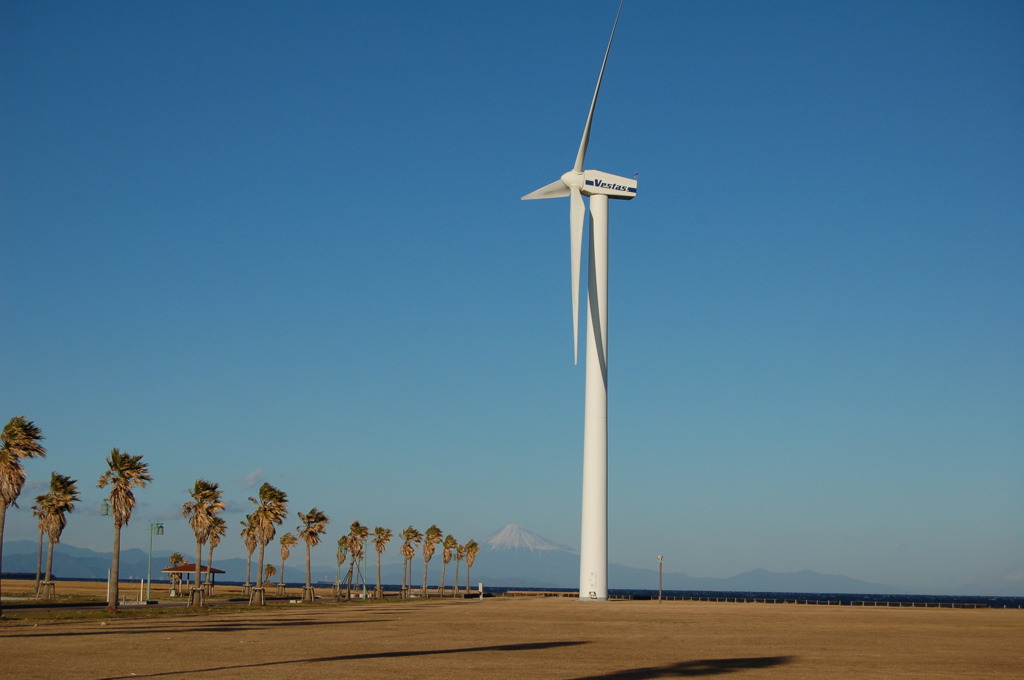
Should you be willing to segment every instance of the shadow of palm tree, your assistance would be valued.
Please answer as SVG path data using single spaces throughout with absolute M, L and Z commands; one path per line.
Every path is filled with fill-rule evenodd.
M 265 623 L 245 622 L 191 623 L 187 626 L 177 623 L 173 625 L 132 626 L 132 628 L 112 627 L 99 630 L 88 630 L 72 631 L 60 630 L 52 632 L 32 632 L 0 634 L 0 639 L 9 638 L 27 638 L 88 636 L 121 635 L 141 635 L 159 633 L 166 634 L 184 632 L 204 633 L 211 632 L 241 632 L 259 630 L 267 630 L 271 628 L 298 626 L 304 627 L 317 626 L 331 626 L 356 624 L 385 623 L 390 619 L 358 620 L 353 619 L 345 621 L 290 621 Z
M 785 664 L 791 662 L 793 657 L 787 656 L 767 657 L 697 660 L 680 662 L 663 666 L 622 670 L 599 675 L 582 676 L 571 680 L 646 680 L 660 678 L 709 676 L 727 674 L 745 670 L 766 668 Z
M 438 655 L 484 652 L 505 652 L 528 651 L 588 644 L 584 641 L 556 641 L 550 642 L 524 643 L 436 650 L 401 651 L 393 652 L 364 653 L 323 657 L 301 658 L 289 660 L 260 663 L 230 665 L 188 670 L 177 670 L 143 675 L 137 674 L 101 678 L 98 680 L 127 680 L 131 678 L 184 677 L 193 674 L 252 668 L 276 666 L 284 666 L 292 664 L 319 663 L 350 660 Z

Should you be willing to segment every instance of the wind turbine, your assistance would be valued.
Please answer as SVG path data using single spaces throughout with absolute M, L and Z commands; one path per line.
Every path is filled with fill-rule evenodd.
M 607 434 L 608 304 L 608 202 L 609 198 L 627 200 L 636 196 L 638 181 L 595 170 L 584 170 L 584 163 L 600 88 L 622 6 L 621 0 L 599 74 L 574 166 L 558 180 L 522 197 L 523 200 L 570 197 L 570 245 L 574 364 L 578 358 L 578 319 L 580 264 L 585 209 L 583 196 L 589 196 L 590 228 L 587 309 L 585 415 L 579 598 L 583 600 L 607 600 Z

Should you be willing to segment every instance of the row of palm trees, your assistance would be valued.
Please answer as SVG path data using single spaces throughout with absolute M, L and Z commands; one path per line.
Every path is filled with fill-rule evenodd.
M 67 514 L 71 513 L 80 499 L 76 480 L 53 471 L 48 492 L 36 497 L 32 515 L 38 519 L 40 539 L 37 561 L 36 593 L 42 597 L 49 598 L 53 596 L 52 569 L 53 550 L 67 524 Z M 97 486 L 101 488 L 111 487 L 107 503 L 114 518 L 114 548 L 107 609 L 116 609 L 121 528 L 129 521 L 136 502 L 131 489 L 151 481 L 146 464 L 141 462 L 141 456 L 132 456 L 113 448 L 107 461 L 108 469 L 99 479 Z M 45 447 L 41 444 L 42 432 L 34 423 L 23 416 L 16 416 L 6 424 L 0 437 L 0 568 L 2 568 L 2 538 L 7 508 L 16 504 L 26 478 L 22 461 L 35 457 L 45 457 Z M 43 533 L 49 538 L 45 581 L 39 580 Z
M 267 575 L 266 549 L 287 513 L 287 495 L 267 482 L 260 487 L 257 497 L 248 499 L 257 507 L 241 523 L 242 529 L 240 535 L 247 550 L 247 563 L 245 588 L 251 588 L 256 595 L 250 602 L 262 601 Z M 411 562 L 415 554 L 414 546 L 423 541 L 424 575 L 421 588 L 423 596 L 427 595 L 427 569 L 439 543 L 443 544 L 443 561 L 441 595 L 445 590 L 445 569 L 454 555 L 458 561 L 467 560 L 466 580 L 468 590 L 469 572 L 479 550 L 479 544 L 472 540 L 461 546 L 451 535 L 442 538 L 443 532 L 434 524 L 423 533 L 410 526 L 400 534 L 403 544 L 400 551 L 404 556 L 402 593 L 405 597 L 411 592 L 412 574 Z M 336 586 L 336 596 L 341 590 L 341 582 L 345 583 L 346 598 L 350 599 L 353 584 L 357 579 L 365 581 L 362 568 L 367 540 L 373 543 L 377 557 L 376 599 L 384 596 L 381 581 L 381 558 L 394 534 L 390 528 L 376 526 L 371 539 L 369 528 L 356 521 L 349 526 L 349 532 L 338 539 L 336 555 L 339 577 Z M 306 577 L 302 600 L 312 602 L 314 595 L 311 580 L 310 549 L 319 544 L 329 522 L 327 515 L 315 507 L 307 513 L 298 512 L 301 525 L 296 528 L 298 538 L 289 531 L 279 538 L 281 563 L 277 593 L 284 594 L 284 567 L 293 547 L 301 540 L 305 543 L 306 561 Z M 252 558 L 258 547 L 258 556 L 255 587 L 251 586 Z M 349 567 L 344 581 L 340 578 L 341 568 L 349 560 Z M 454 592 L 458 592 L 457 577 Z
M 108 611 L 117 610 L 121 529 L 130 521 L 135 506 L 134 487 L 144 487 L 153 479 L 143 458 L 114 448 L 106 460 L 107 468 L 97 483 L 98 488 L 111 488 L 104 508 L 114 519 L 113 555 L 108 587 Z M 263 483 L 256 496 L 248 499 L 256 506 L 242 523 L 241 535 L 247 551 L 246 588 L 250 590 L 252 604 L 264 604 L 265 583 L 276 570 L 269 564 L 265 565 L 265 550 L 287 515 L 287 495 L 269 483 Z M 198 478 L 182 508 L 182 516 L 187 518 L 196 538 L 195 583 L 189 594 L 189 606 L 202 606 L 206 589 L 200 583 L 202 547 L 208 545 L 209 551 L 206 581 L 209 587 L 213 555 L 227 529 L 225 521 L 219 516 L 226 507 L 219 484 Z M 22 415 L 8 421 L 0 437 L 0 569 L 2 565 L 2 539 L 7 508 L 15 504 L 26 480 L 22 460 L 45 456 L 42 431 Z M 454 555 L 456 559 L 456 574 L 453 595 L 458 593 L 458 568 L 461 561 L 466 560 L 466 588 L 469 589 L 469 571 L 480 547 L 474 540 L 460 545 L 452 535 L 446 535 L 435 525 L 431 525 L 424 533 L 410 526 L 398 535 L 403 541 L 400 551 L 404 558 L 402 594 L 407 597 L 412 589 L 412 564 L 416 545 L 423 544 L 424 571 L 421 588 L 423 597 L 427 597 L 427 569 L 438 545 L 442 547 L 443 564 L 440 593 L 445 594 L 445 570 Z M 52 597 L 52 561 L 53 549 L 67 523 L 66 517 L 80 500 L 76 479 L 53 472 L 48 493 L 36 497 L 32 514 L 39 519 L 40 545 L 37 561 L 41 563 L 43 533 L 49 538 L 45 581 L 40 582 L 37 569 L 37 592 L 46 597 Z M 302 599 L 310 603 L 314 598 L 310 570 L 310 549 L 319 544 L 330 519 L 315 506 L 307 513 L 299 512 L 298 537 L 288 532 L 281 537 L 281 579 L 278 590 L 283 590 L 285 561 L 299 539 L 306 547 L 306 582 Z M 370 530 L 357 521 L 350 526 L 349 533 L 339 538 L 336 556 L 339 572 L 336 594 L 340 594 L 340 572 L 346 559 L 351 558 L 346 579 L 346 597 L 350 598 L 354 577 L 366 582 L 362 572 L 365 545 Z M 375 597 L 383 597 L 380 574 L 382 554 L 393 537 L 393 530 L 377 526 L 371 540 L 377 554 L 377 579 Z M 252 555 L 258 546 L 257 587 L 250 586 Z
M 410 525 L 398 535 L 403 541 L 399 551 L 404 557 L 401 591 L 404 598 L 412 592 L 412 562 L 416 554 L 415 546 L 423 542 L 422 552 L 424 567 L 420 590 L 423 597 L 428 597 L 427 577 L 429 564 L 439 544 L 442 546 L 442 573 L 439 591 L 443 598 L 446 588 L 446 569 L 453 556 L 457 559 L 453 595 L 458 594 L 458 564 L 466 559 L 466 589 L 469 589 L 469 570 L 473 564 L 479 551 L 479 546 L 474 539 L 462 545 L 451 535 L 444 536 L 443 532 L 436 525 L 432 525 L 423 533 Z M 369 530 L 357 521 L 350 526 L 350 532 L 338 539 L 337 559 L 339 570 L 349 556 L 352 556 L 346 581 L 346 595 L 350 598 L 354 569 L 361 569 L 365 543 L 369 535 Z M 370 540 L 374 546 L 377 557 L 376 585 L 374 595 L 377 599 L 383 597 L 381 578 L 381 556 L 394 535 L 391 529 L 377 525 Z
M 241 536 L 247 551 L 246 589 L 252 604 L 265 604 L 266 583 L 278 570 L 267 562 L 266 548 L 275 537 L 277 530 L 287 516 L 287 494 L 266 481 L 259 489 L 257 496 L 248 499 L 256 507 L 242 522 Z M 189 595 L 189 606 L 202 606 L 205 589 L 200 587 L 202 546 L 209 543 L 206 583 L 210 583 L 213 552 L 227 529 L 223 519 L 217 516 L 226 508 L 219 485 L 199 478 L 189 493 L 191 499 L 183 505 L 182 514 L 188 519 L 196 538 L 195 585 Z M 423 534 L 410 525 L 401 535 L 403 542 L 401 551 L 404 556 L 402 594 L 407 597 L 411 589 L 412 575 L 411 563 L 415 553 L 414 545 L 423 542 L 424 574 L 421 588 L 423 596 L 427 596 L 427 569 L 439 543 L 443 546 L 442 597 L 444 593 L 444 570 L 454 554 L 458 561 L 466 560 L 466 588 L 469 588 L 469 571 L 479 550 L 478 544 L 472 540 L 461 546 L 451 535 L 444 537 L 437 525 L 431 525 Z M 295 530 L 298 536 L 287 531 L 279 538 L 281 566 L 277 593 L 284 594 L 284 567 L 293 547 L 301 540 L 305 545 L 305 583 L 302 600 L 313 603 L 315 596 L 311 575 L 311 549 L 320 543 L 330 521 L 329 517 L 316 506 L 306 512 L 298 512 L 300 524 Z M 347 558 L 352 557 L 346 579 L 346 597 L 350 599 L 357 568 L 361 578 L 365 544 L 369 536 L 369 529 L 357 521 L 352 523 L 347 534 L 339 538 L 336 555 L 339 571 Z M 377 577 L 375 597 L 383 597 L 380 573 L 382 555 L 393 536 L 392 530 L 379 526 L 374 529 L 372 540 L 377 556 Z M 252 556 L 258 547 L 257 584 L 251 585 Z M 339 579 L 335 594 L 341 591 Z M 456 578 L 455 593 L 459 589 Z

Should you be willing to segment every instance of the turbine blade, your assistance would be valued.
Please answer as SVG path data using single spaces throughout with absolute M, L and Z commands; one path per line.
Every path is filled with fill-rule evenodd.
M 570 192 L 565 183 L 560 180 L 558 180 L 521 197 L 521 200 L 526 200 L 556 198 L 569 196 Z
M 582 246 L 582 240 L 585 212 L 584 201 L 579 186 L 573 186 L 571 190 L 570 219 L 570 247 L 572 287 L 573 341 L 574 365 L 578 363 L 578 338 L 580 265 Z
M 604 73 L 612 43 L 624 0 L 620 0 L 620 5 L 618 9 L 606 50 L 600 71 L 592 101 L 582 136 L 581 142 L 574 166 L 574 171 L 578 173 L 583 171 L 584 160 L 589 142 L 591 127 L 598 97 Z

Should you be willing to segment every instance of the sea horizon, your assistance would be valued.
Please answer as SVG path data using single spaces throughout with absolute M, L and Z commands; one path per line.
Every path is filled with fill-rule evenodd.
M 789 604 L 856 606 L 897 606 L 1024 609 L 1024 596 L 920 594 L 899 594 L 765 591 L 691 590 L 663 589 L 660 596 L 665 600 L 697 600 L 727 602 L 755 602 Z M 504 595 L 510 592 L 527 593 L 551 593 L 571 597 L 579 589 L 566 587 L 520 586 L 489 586 L 484 583 L 484 596 Z M 624 588 L 609 588 L 609 598 L 614 599 L 657 600 L 660 592 L 656 589 Z M 54 575 L 54 581 L 104 582 L 105 578 L 62 578 Z M 33 580 L 34 574 L 3 574 L 4 579 Z M 300 589 L 306 585 L 304 581 L 286 581 L 285 588 Z M 316 588 L 334 588 L 334 582 L 317 581 L 312 584 Z M 244 581 L 216 581 L 215 585 L 244 586 Z M 400 584 L 384 584 L 383 588 L 389 591 L 400 590 Z M 154 579 L 153 585 L 170 585 L 170 580 Z M 417 584 L 409 587 L 414 597 L 422 586 Z M 363 587 L 354 585 L 352 590 L 361 592 Z M 365 590 L 372 591 L 375 586 L 368 583 Z M 446 593 L 450 593 L 453 587 L 446 585 Z M 436 583 L 428 589 L 436 590 Z M 278 582 L 267 584 L 276 587 Z M 460 586 L 460 592 L 465 592 L 465 588 Z M 477 583 L 470 590 L 477 590 Z

